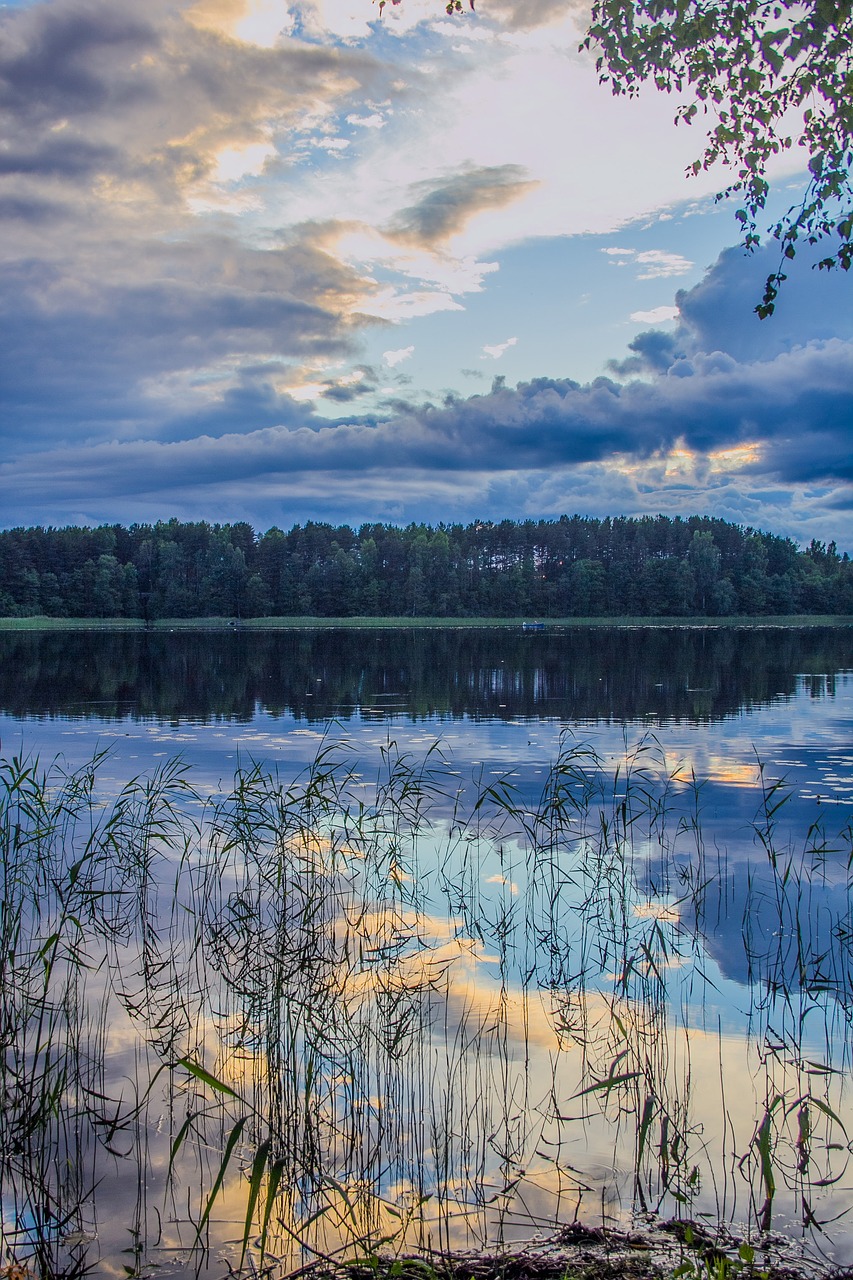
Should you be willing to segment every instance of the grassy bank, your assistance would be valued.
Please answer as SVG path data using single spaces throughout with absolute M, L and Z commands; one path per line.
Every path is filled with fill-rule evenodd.
M 223 617 L 160 619 L 146 624 L 142 619 L 112 618 L 89 618 L 15 617 L 0 618 L 0 631 L 172 631 L 243 630 L 247 631 L 357 629 L 474 629 L 493 628 L 518 629 L 531 620 L 542 622 L 548 631 L 576 628 L 626 627 L 631 628 L 762 628 L 853 627 L 853 615 L 787 615 L 782 616 L 680 617 L 571 617 L 547 619 L 525 617 L 505 618 L 377 617 L 271 617 L 236 620 Z

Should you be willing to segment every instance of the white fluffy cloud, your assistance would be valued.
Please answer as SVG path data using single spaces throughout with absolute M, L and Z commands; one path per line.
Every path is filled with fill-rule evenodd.
M 662 305 L 649 310 L 639 310 L 631 313 L 629 317 L 632 321 L 649 324 L 658 324 L 677 319 L 679 312 L 678 306 Z
M 616 266 L 634 265 L 638 268 L 636 275 L 639 280 L 662 279 L 683 276 L 693 268 L 694 263 L 680 254 L 666 250 L 656 249 L 640 251 L 635 249 L 616 247 L 605 247 L 600 252 L 610 257 Z
M 507 339 L 502 343 L 491 345 L 487 344 L 483 346 L 483 358 L 487 357 L 496 360 L 500 359 L 508 349 L 516 345 L 519 340 L 515 336 Z
M 415 348 L 413 344 L 404 348 L 393 350 L 388 350 L 383 353 L 383 360 L 387 366 L 392 368 L 409 359 L 414 353 Z

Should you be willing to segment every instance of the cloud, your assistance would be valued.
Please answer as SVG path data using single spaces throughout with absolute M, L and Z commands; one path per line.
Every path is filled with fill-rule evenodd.
M 358 370 L 352 375 L 335 381 L 327 381 L 321 392 L 322 398 L 330 403 L 341 404 L 352 403 L 377 389 L 375 380 L 368 377 L 365 372 Z
M 401 210 L 392 223 L 389 233 L 405 242 L 431 248 L 461 231 L 472 216 L 488 209 L 500 209 L 535 187 L 522 167 L 514 164 L 505 164 L 500 166 L 470 167 L 437 182 L 429 180 L 414 185 L 410 190 L 416 198 L 415 203 Z
M 322 137 L 312 140 L 312 145 L 320 149 L 322 149 L 334 154 L 343 152 L 349 148 L 351 144 L 349 140 L 341 138 L 334 138 Z
M 283 36 L 291 32 L 294 25 L 294 16 L 277 0 L 196 0 L 186 12 L 187 19 L 194 25 L 232 39 L 244 41 L 266 48 L 274 48 Z
M 289 475 L 314 471 L 367 474 L 377 469 L 434 469 L 439 472 L 506 471 L 577 465 L 620 458 L 625 463 L 663 456 L 676 446 L 702 454 L 758 441 L 773 445 L 772 468 L 780 480 L 853 480 L 853 461 L 849 441 L 849 407 L 853 383 L 853 345 L 836 340 L 801 348 L 753 366 L 694 354 L 688 372 L 675 366 L 653 383 L 637 382 L 622 385 L 603 378 L 582 386 L 565 379 L 539 378 L 512 389 L 500 385 L 490 394 L 455 400 L 449 406 L 411 411 L 389 421 L 373 424 L 344 422 L 306 427 L 274 427 L 213 439 L 201 437 L 166 445 L 148 441 L 71 450 L 3 465 L 0 473 L 18 486 L 44 485 L 46 472 L 75 487 L 137 491 L 153 486 L 210 482 L 223 477 Z
M 387 123 L 387 119 L 376 111 L 368 115 L 351 114 L 346 117 L 346 121 L 351 125 L 369 129 L 382 129 Z
M 274 250 L 253 250 L 217 234 L 176 240 L 170 245 L 147 245 L 140 274 L 120 269 L 121 245 L 104 243 L 100 260 L 105 279 L 89 287 L 87 263 L 80 263 L 75 279 L 53 263 L 11 263 L 0 270 L 0 342 L 7 426 L 31 448 L 51 437 L 71 438 L 85 422 L 85 434 L 122 437 L 147 425 L 149 433 L 169 432 L 176 417 L 206 405 L 215 413 L 228 389 L 258 381 L 253 368 L 273 359 L 282 381 L 289 362 L 310 357 L 340 358 L 354 349 L 341 312 L 342 301 L 366 293 L 371 288 L 312 243 L 305 228 L 300 242 Z
M 135 175 L 149 194 L 166 195 L 168 186 L 180 190 L 213 168 L 218 150 L 263 141 L 263 130 L 274 122 L 277 127 L 295 126 L 323 100 L 331 104 L 377 76 L 378 65 L 364 54 L 293 45 L 270 50 L 229 40 L 189 24 L 173 6 L 155 2 L 142 11 L 127 0 L 56 0 L 0 13 L 0 83 L 5 121 L 18 127 L 10 136 L 26 140 L 30 167 L 54 172 L 60 151 L 75 152 L 90 164 L 101 156 L 105 172 L 128 177 Z
M 693 346 L 706 350 L 723 350 L 740 361 L 762 360 L 791 350 L 807 341 L 818 341 L 836 338 L 853 341 L 853 309 L 850 305 L 850 279 L 841 271 L 819 272 L 815 264 L 824 253 L 802 245 L 793 264 L 784 264 L 790 278 L 782 286 L 773 318 L 760 322 L 753 311 L 760 299 L 767 276 L 780 267 L 781 252 L 772 240 L 761 250 L 749 256 L 740 248 L 726 249 L 701 283 L 688 292 L 679 291 L 676 296 L 686 333 L 692 335 Z
M 511 29 L 525 30 L 541 26 L 545 26 L 564 19 L 567 14 L 583 15 L 586 7 L 580 0 L 537 0 L 533 3 L 528 0 L 478 0 L 477 10 L 481 17 L 492 18 L 505 24 Z
M 282 373 L 290 362 L 352 352 L 361 304 L 378 291 L 375 280 L 333 255 L 326 226 L 308 221 L 279 233 L 248 237 L 231 213 L 254 207 L 249 180 L 280 165 L 280 141 L 299 135 L 309 117 L 318 125 L 387 86 L 387 71 L 363 52 L 297 45 L 258 47 L 185 19 L 176 5 L 154 0 L 143 9 L 129 0 L 53 0 L 19 9 L 0 10 L 0 124 L 13 145 L 0 153 L 0 326 L 5 428 L 28 450 L 51 440 L 125 438 L 138 433 L 167 437 L 201 410 L 221 425 L 224 410 L 259 380 L 250 370 L 271 358 Z M 276 401 L 282 376 L 264 382 Z
M 414 344 L 401 349 L 385 351 L 382 358 L 386 365 L 392 368 L 409 359 L 413 354 L 415 349 Z
M 637 279 L 646 280 L 676 277 L 685 274 L 692 269 L 694 263 L 682 255 L 664 250 L 649 250 L 641 251 L 620 247 L 605 247 L 600 252 L 614 259 L 614 266 L 626 266 L 630 261 L 642 269 L 637 272 Z
M 583 385 L 564 378 L 537 378 L 510 388 L 499 378 L 489 393 L 451 399 L 441 406 L 400 404 L 390 418 L 322 420 L 274 389 L 273 365 L 259 366 L 239 401 L 224 411 L 218 430 L 168 439 L 131 439 L 7 456 L 0 469 L 3 511 L 40 510 L 58 519 L 62 510 L 91 509 L 94 494 L 103 512 L 146 509 L 200 511 L 213 499 L 235 511 L 251 503 L 256 514 L 286 501 L 291 510 L 337 513 L 339 519 L 382 518 L 391 503 L 408 518 L 433 518 L 436 510 L 504 514 L 582 509 L 595 513 L 664 510 L 686 514 L 707 502 L 719 514 L 783 531 L 794 528 L 853 540 L 853 459 L 848 410 L 853 397 L 853 320 L 831 305 L 836 282 L 806 272 L 790 282 L 787 327 L 760 322 L 748 311 L 722 307 L 727 280 L 749 295 L 736 276 L 737 258 L 727 251 L 696 288 L 678 294 L 681 318 L 674 333 L 651 329 L 634 339 L 627 383 L 604 377 Z M 808 314 L 814 293 L 835 316 L 836 334 L 805 342 L 790 339 L 796 315 Z M 328 377 L 322 383 L 333 399 L 350 399 L 358 384 Z M 773 257 L 766 252 L 747 264 L 759 278 Z M 735 351 L 748 336 L 754 358 L 738 359 Z M 227 428 L 243 407 L 243 429 Z
M 663 278 L 668 278 L 685 274 L 694 266 L 693 262 L 678 254 L 659 250 L 642 251 L 636 255 L 636 263 L 642 266 L 643 270 L 638 273 L 638 279 L 645 280 Z
M 117 159 L 115 148 L 105 145 L 97 145 L 80 138 L 67 138 L 59 133 L 53 137 L 46 138 L 34 147 L 27 150 L 12 147 L 0 152 L 0 177 L 15 175 L 39 175 L 52 178 L 79 179 L 98 173 Z
M 663 305 L 656 308 L 646 311 L 641 310 L 630 313 L 630 318 L 632 321 L 651 324 L 655 324 L 676 319 L 679 314 L 679 307 Z
M 4 385 L 2 508 L 5 520 L 58 522 L 84 510 L 106 519 L 215 510 L 332 512 L 346 519 L 398 511 L 531 511 L 575 507 L 674 508 L 708 492 L 718 507 L 750 516 L 789 487 L 805 523 L 849 506 L 850 306 L 837 281 L 791 275 L 772 323 L 760 326 L 751 313 L 774 256 L 725 253 L 698 287 L 677 293 L 676 326 L 640 332 L 606 378 L 583 386 L 557 376 L 434 405 L 382 402 L 374 369 L 357 365 L 365 325 L 462 310 L 461 296 L 482 290 L 500 248 L 531 236 L 607 229 L 622 240 L 629 217 L 658 208 L 680 191 L 682 133 L 654 133 L 672 112 L 668 102 L 621 103 L 596 90 L 593 67 L 578 57 L 570 3 L 490 0 L 487 18 L 451 24 L 453 40 L 426 15 L 435 3 L 406 0 L 407 19 L 377 28 L 370 5 L 355 17 L 347 0 L 311 0 L 293 9 L 293 31 L 273 0 L 199 0 L 191 11 L 171 0 L 53 0 L 0 10 L 0 121 L 10 146 L 0 153 L 0 375 Z M 607 257 L 645 279 L 678 279 L 692 264 L 677 252 L 612 247 Z M 541 120 L 572 119 L 564 162 L 555 167 L 552 137 Z M 676 309 L 659 307 L 633 316 L 652 327 Z M 385 367 L 410 349 L 386 337 Z M 483 336 L 455 349 L 468 365 Z M 347 411 L 371 393 L 372 417 Z M 497 360 L 514 339 L 481 348 Z M 373 26 L 372 57 L 356 41 Z M 750 483 L 737 499 L 732 476 Z
M 489 357 L 495 360 L 501 358 L 508 349 L 517 344 L 517 337 L 510 337 L 502 343 L 493 345 L 484 345 L 482 349 L 484 354 L 481 358 Z
M 759 320 L 754 309 L 762 295 L 766 277 L 778 269 L 780 250 L 773 241 L 751 255 L 738 248 L 726 248 L 695 288 L 677 291 L 675 301 L 679 323 L 674 331 L 651 330 L 637 336 L 628 347 L 634 354 L 625 361 L 611 361 L 610 369 L 621 377 L 643 372 L 660 373 L 696 353 L 724 353 L 741 366 L 763 362 L 810 344 L 815 345 L 834 339 L 853 342 L 853 311 L 849 304 L 849 280 L 840 272 L 821 273 L 815 269 L 821 251 L 803 246 L 789 269 L 790 278 L 782 286 L 774 315 L 766 321 Z
M 629 345 L 629 350 L 635 354 L 621 360 L 611 359 L 608 363 L 608 370 L 621 379 L 644 373 L 665 373 L 673 364 L 678 354 L 679 338 L 671 332 L 653 329 L 640 333 Z

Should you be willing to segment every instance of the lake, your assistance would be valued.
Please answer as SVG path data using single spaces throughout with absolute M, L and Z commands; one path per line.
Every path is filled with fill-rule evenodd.
M 501 629 L 0 633 L 0 737 L 4 759 L 3 1032 L 5 1051 L 2 1193 L 4 1239 L 15 1255 L 68 1274 L 179 1274 L 273 1261 L 279 1271 L 317 1257 L 415 1248 L 497 1246 L 576 1221 L 627 1225 L 638 1212 L 736 1224 L 743 1233 L 782 1232 L 825 1259 L 853 1261 L 850 1066 L 853 960 L 850 897 L 853 806 L 853 628 L 561 628 L 536 633 Z

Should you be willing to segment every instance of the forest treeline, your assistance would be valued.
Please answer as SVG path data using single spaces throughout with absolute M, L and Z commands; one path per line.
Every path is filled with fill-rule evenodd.
M 357 528 L 310 522 L 285 532 L 275 527 L 258 536 L 248 523 L 218 524 L 172 520 L 150 524 L 0 530 L 0 616 L 171 618 L 202 617 L 322 616 L 548 617 L 631 616 L 658 617 L 853 613 L 853 562 L 834 545 L 814 541 L 803 551 L 792 540 L 709 517 L 592 518 L 579 516 L 537 521 L 426 525 L 364 524 Z

